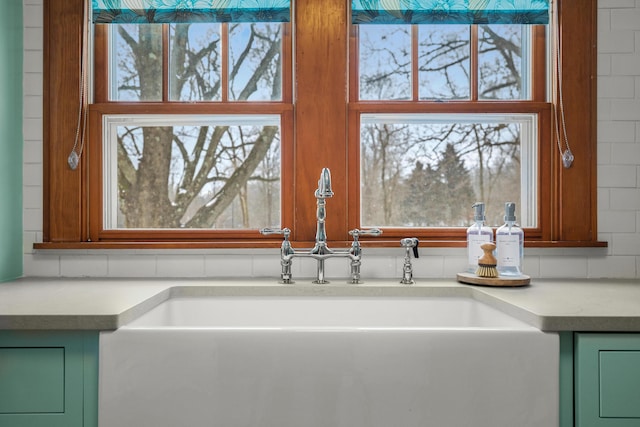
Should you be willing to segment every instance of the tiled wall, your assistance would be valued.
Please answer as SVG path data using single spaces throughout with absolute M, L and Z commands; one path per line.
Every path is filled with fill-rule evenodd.
M 598 73 L 598 219 L 599 239 L 610 243 L 608 248 L 554 249 L 525 249 L 525 272 L 535 278 L 603 278 L 640 278 L 640 0 L 599 0 Z M 157 251 L 34 251 L 31 244 L 42 239 L 42 2 L 47 0 L 24 0 L 25 17 L 24 64 L 25 111 L 24 120 L 24 256 L 26 276 L 167 277 L 278 277 L 280 267 L 277 250 L 190 250 L 177 252 Z M 416 278 L 452 277 L 465 266 L 465 251 L 461 249 L 438 249 L 421 247 L 421 258 L 414 261 Z M 403 252 L 398 249 L 369 249 L 365 251 L 362 269 L 364 277 L 400 278 Z M 313 277 L 316 267 L 309 260 L 294 260 L 294 277 Z M 327 263 L 328 275 L 342 277 L 348 274 L 347 261 L 330 259 Z
M 598 225 L 599 239 L 609 241 L 607 258 L 589 259 L 589 266 L 596 275 L 615 275 L 619 271 L 626 277 L 640 277 L 640 0 L 599 0 L 598 29 Z

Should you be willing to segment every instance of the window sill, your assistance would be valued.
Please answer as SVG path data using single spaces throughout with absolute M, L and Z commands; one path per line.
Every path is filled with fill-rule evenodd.
M 52 242 L 34 243 L 33 248 L 38 251 L 43 250 L 119 250 L 144 249 L 175 249 L 179 250 L 200 249 L 255 249 L 280 248 L 280 240 L 270 240 L 268 241 L 219 241 L 213 242 L 209 241 L 155 242 Z M 608 242 L 604 241 L 525 241 L 525 247 L 530 248 L 608 248 Z M 466 241 L 423 241 L 421 246 L 433 248 L 466 248 Z M 362 247 L 383 248 L 394 248 L 399 246 L 399 242 L 395 240 L 378 240 L 374 241 L 361 241 Z M 343 242 L 329 242 L 329 246 L 333 248 L 345 248 L 351 245 L 350 241 Z M 307 248 L 313 246 L 313 242 L 292 242 L 293 248 Z

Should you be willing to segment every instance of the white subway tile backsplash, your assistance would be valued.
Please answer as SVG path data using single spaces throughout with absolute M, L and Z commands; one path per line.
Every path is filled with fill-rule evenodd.
M 23 255 L 23 263 L 25 272 L 28 272 L 28 276 L 37 277 L 57 277 L 61 276 L 60 265 L 60 256 L 56 255 L 36 253 Z
M 461 251 L 460 256 L 446 256 L 444 260 L 443 273 L 443 277 L 455 278 L 457 273 L 463 272 L 467 270 L 468 264 L 468 259 L 466 255 L 466 251 Z
M 25 165 L 30 164 L 36 164 L 40 165 L 40 169 L 42 169 L 43 152 L 42 147 L 42 140 L 31 140 L 25 139 L 23 142 L 23 161 Z M 41 181 L 38 185 L 42 185 Z
M 640 233 L 627 233 L 623 234 L 612 234 L 612 255 L 633 255 L 637 256 L 640 255 Z
M 35 186 L 23 186 L 23 207 L 26 209 L 41 209 L 42 207 L 43 191 L 42 186 L 39 185 Z
M 90 255 L 79 253 L 76 254 L 60 256 L 60 275 L 63 277 L 108 277 L 108 256 L 105 254 L 96 254 Z
M 39 141 L 42 145 L 43 131 L 43 124 L 42 119 L 38 118 L 23 118 L 23 135 L 25 140 Z
M 240 269 L 247 270 L 249 264 L 253 267 L 251 272 L 253 277 L 270 277 L 279 280 L 281 271 L 279 250 L 275 249 L 272 254 L 248 256 L 245 256 L 245 259 L 244 263 L 237 266 Z M 294 262 L 292 266 L 292 273 L 295 277 L 300 277 L 300 263 Z M 247 257 L 252 261 L 246 260 Z
M 43 96 L 43 74 L 38 72 L 25 72 L 23 76 L 23 92 L 25 96 Z
M 611 208 L 610 203 L 610 193 L 611 189 L 607 188 L 599 188 L 597 192 L 597 197 L 598 215 L 599 221 L 602 220 L 604 213 L 606 215 Z M 600 228 L 597 229 L 600 230 Z
M 43 101 L 42 96 L 24 96 L 23 101 L 23 117 L 31 119 L 37 119 L 41 120 L 43 116 Z
M 598 98 L 634 98 L 635 84 L 635 79 L 631 76 L 601 76 L 598 80 L 598 87 L 597 94 Z
M 611 164 L 611 148 L 612 144 L 610 143 L 602 142 L 597 144 L 597 161 L 598 165 L 607 165 Z
M 635 46 L 634 39 L 635 41 L 635 36 L 634 32 L 629 30 L 630 31 L 618 31 L 604 32 L 599 35 L 598 42 L 598 53 L 633 53 Z
M 615 257 L 607 256 L 601 257 L 590 257 L 588 260 L 588 278 L 623 278 L 634 277 L 636 274 L 636 259 L 632 256 L 617 256 Z
M 38 163 L 28 163 L 23 165 L 23 186 L 42 186 L 42 180 L 43 176 L 42 165 Z
M 219 277 L 223 278 L 230 277 L 246 277 L 247 273 L 252 271 L 252 258 L 240 255 L 214 255 L 205 257 L 205 277 Z M 280 267 L 279 258 L 276 258 L 277 263 L 277 267 Z
M 598 33 L 600 34 L 607 33 L 611 31 L 611 9 L 599 9 L 597 16 Z
M 599 211 L 600 214 L 598 218 L 598 229 L 600 232 L 623 233 L 627 232 L 632 233 L 636 232 L 636 223 L 635 212 L 629 211 L 623 211 L 612 202 L 612 210 L 606 211 Z
M 24 2 L 23 9 L 23 20 L 25 28 L 30 29 L 43 27 L 43 8 L 41 3 L 33 2 Z
M 394 256 L 368 256 L 364 254 L 362 260 L 361 272 L 367 277 L 380 278 L 393 278 L 397 276 L 399 281 L 397 262 L 397 258 Z M 345 260 L 344 262 L 347 268 L 346 275 L 349 275 L 348 262 Z
M 617 30 L 640 30 L 640 9 L 628 8 L 630 9 L 623 9 L 611 10 L 611 28 L 615 28 Z
M 611 158 L 611 163 L 621 165 L 640 165 L 640 143 L 630 142 L 632 143 L 617 143 L 612 145 Z
M 534 278 L 540 277 L 540 256 L 529 256 L 525 255 L 523 259 L 522 273 L 531 277 Z
M 598 0 L 598 9 L 606 9 L 627 8 L 634 8 L 636 0 Z
M 580 256 L 540 256 L 540 269 L 539 278 L 576 278 L 587 277 L 587 258 Z
M 174 255 L 157 255 L 157 266 L 156 275 L 159 277 L 170 277 L 174 278 L 185 277 L 204 277 L 205 273 L 204 264 L 204 256 L 187 254 L 185 255 L 178 254 Z
M 611 74 L 618 76 L 635 76 L 640 75 L 640 55 L 632 50 L 630 54 L 615 54 L 611 56 Z M 633 44 L 635 45 L 635 35 Z
M 445 256 L 421 256 L 419 259 L 412 259 L 413 273 L 415 278 L 437 278 L 444 277 Z M 398 258 L 397 262 L 398 269 L 396 273 L 399 280 L 402 277 L 404 261 L 404 257 Z
M 40 28 L 30 28 L 29 31 L 24 31 L 23 46 L 25 50 L 34 51 L 38 51 L 42 52 L 43 28 L 39 27 Z
M 611 114 L 615 117 L 620 120 L 625 120 L 640 121 L 640 99 L 614 99 L 611 103 Z
M 29 72 L 43 72 L 43 56 L 42 51 L 38 50 L 27 50 L 23 52 L 23 65 L 25 70 L 29 70 Z
M 636 137 L 636 122 L 632 121 L 598 121 L 598 129 L 597 133 L 598 137 L 598 145 L 605 144 L 609 142 L 634 142 Z
M 108 257 L 108 263 L 107 268 L 109 277 L 154 277 L 156 274 L 156 269 L 157 261 L 155 255 L 148 255 L 136 254 L 135 256 L 127 255 L 110 254 Z
M 599 53 L 597 59 L 597 72 L 598 76 L 606 76 L 611 74 L 611 54 Z
M 616 165 L 599 165 L 597 173 L 598 187 L 613 187 L 632 188 L 636 187 L 637 180 L 636 173 L 637 168 L 631 165 L 624 166 Z
M 599 121 L 609 121 L 613 120 L 611 110 L 612 109 L 611 104 L 612 100 L 608 99 L 600 98 L 602 99 L 598 99 L 597 106 L 597 116 Z
M 33 244 L 37 242 L 42 242 L 42 237 L 41 233 L 33 231 L 29 231 L 25 230 L 23 233 L 23 254 L 30 254 L 34 253 Z
M 532 277 L 640 277 L 640 210 L 637 206 L 640 186 L 640 165 L 638 147 L 640 138 L 640 0 L 598 0 L 598 27 L 598 160 L 598 240 L 609 242 L 609 248 L 556 250 L 544 248 L 526 248 L 523 271 Z M 43 37 L 43 0 L 24 0 L 24 149 L 23 154 L 24 216 L 24 271 L 26 276 L 169 277 L 272 277 L 275 283 L 279 280 L 281 267 L 278 249 L 259 251 L 180 251 L 176 253 L 148 250 L 122 252 L 116 251 L 38 251 L 33 249 L 33 243 L 42 241 L 42 155 Z M 412 260 L 415 279 L 453 278 L 466 268 L 466 250 L 462 248 L 430 248 L 420 247 L 421 258 Z M 376 277 L 400 280 L 403 261 L 402 252 L 367 250 L 363 257 L 362 274 L 364 279 Z M 316 274 L 316 263 L 312 260 L 294 259 L 293 274 L 298 283 L 310 282 Z M 348 260 L 334 259 L 327 262 L 328 278 L 342 280 L 349 275 Z

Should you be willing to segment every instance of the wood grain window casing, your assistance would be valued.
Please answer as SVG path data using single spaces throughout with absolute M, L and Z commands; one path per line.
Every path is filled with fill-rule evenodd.
M 292 228 L 294 245 L 302 246 L 313 241 L 315 233 L 315 200 L 313 194 L 321 167 L 329 167 L 332 172 L 335 196 L 327 201 L 327 234 L 334 247 L 348 243 L 348 229 L 359 226 L 358 113 L 376 108 L 363 102 L 352 103 L 355 87 L 348 66 L 356 47 L 353 42 L 355 29 L 349 23 L 347 6 L 343 0 L 330 0 L 322 3 L 311 0 L 298 0 L 294 6 L 293 45 L 290 58 L 296 59 L 283 67 L 293 81 L 290 102 L 282 114 L 290 126 L 287 145 L 282 154 L 282 226 Z M 102 177 L 92 163 L 99 161 L 100 115 L 117 108 L 109 102 L 97 102 L 90 106 L 89 138 L 79 169 L 71 171 L 65 161 L 73 144 L 79 95 L 79 69 L 83 0 L 48 0 L 44 6 L 44 182 L 43 239 L 35 248 L 236 247 L 278 247 L 280 239 L 263 237 L 255 231 L 169 231 L 160 234 L 120 235 L 101 231 L 96 217 L 101 215 L 95 187 Z M 570 169 L 562 168 L 553 133 L 552 105 L 544 100 L 547 86 L 533 85 L 532 101 L 524 111 L 539 114 L 540 137 L 539 156 L 539 227 L 525 230 L 526 246 L 550 247 L 607 245 L 597 241 L 596 192 L 596 28 L 597 1 L 591 0 L 587 4 L 563 0 L 557 2 L 561 31 L 572 36 L 563 37 L 562 59 L 564 77 L 564 95 L 567 129 L 576 161 Z M 458 229 L 429 230 L 389 228 L 381 238 L 363 239 L 366 246 L 397 246 L 396 236 L 417 235 L 433 246 L 464 246 L 463 231 Z M 458 105 L 446 112 L 471 113 L 522 107 L 508 102 Z M 179 111 L 185 114 L 197 113 L 198 105 L 153 104 L 130 106 L 131 111 Z M 95 79 L 94 93 L 97 101 L 107 90 Z M 405 104 L 390 105 L 393 111 L 412 112 Z M 544 49 L 539 36 L 535 35 L 533 49 Z M 106 65 L 97 58 L 96 71 Z M 432 105 L 431 111 L 438 111 L 445 106 Z M 107 42 L 98 35 L 95 43 Z

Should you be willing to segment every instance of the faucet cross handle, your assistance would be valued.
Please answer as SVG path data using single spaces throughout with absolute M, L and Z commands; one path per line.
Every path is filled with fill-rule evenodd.
M 361 236 L 365 235 L 374 236 L 379 236 L 382 234 L 382 230 L 381 230 L 377 228 L 374 228 L 370 229 L 362 230 L 358 229 L 354 229 L 349 231 L 349 235 L 350 235 L 356 240 Z
M 279 234 L 284 236 L 281 246 L 281 252 L 282 256 L 292 255 L 295 252 L 291 245 L 289 238 L 290 238 L 291 230 L 288 228 L 279 229 L 269 228 L 264 228 L 260 230 L 260 234 L 267 235 Z
M 288 228 L 279 229 L 277 228 L 270 228 L 266 227 L 268 228 L 261 228 L 259 232 L 263 235 L 270 235 L 277 234 L 284 235 L 284 240 L 288 240 L 292 231 Z
M 279 234 L 284 236 L 281 246 L 281 283 L 288 284 L 294 283 L 292 279 L 291 269 L 293 256 L 295 255 L 295 251 L 291 245 L 289 238 L 292 231 L 288 228 L 279 229 L 271 228 L 262 228 L 259 232 L 264 235 L 268 235 Z

